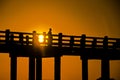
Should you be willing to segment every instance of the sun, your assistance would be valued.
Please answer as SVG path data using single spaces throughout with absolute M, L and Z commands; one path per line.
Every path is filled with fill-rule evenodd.
M 38 38 L 40 39 L 38 39 L 40 43 L 43 43 L 44 41 L 44 36 L 43 35 L 39 35 Z

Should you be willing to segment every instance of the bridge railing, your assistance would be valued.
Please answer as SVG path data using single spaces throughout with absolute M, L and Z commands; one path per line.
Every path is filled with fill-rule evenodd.
M 10 32 L 10 30 L 5 30 L 7 31 L 0 31 L 0 44 L 8 44 L 12 42 L 15 44 L 22 45 L 30 45 L 45 46 L 59 47 L 63 47 L 78 48 L 104 48 L 108 49 L 106 48 L 113 49 L 119 49 L 120 47 L 120 38 L 110 38 L 106 36 L 104 37 L 88 37 L 84 34 L 80 36 L 79 36 L 63 35 L 62 33 L 56 34 L 49 34 L 51 35 L 44 33 L 46 32 L 39 34 L 34 31 L 32 33 L 20 32 Z M 44 36 L 44 40 L 43 42 L 39 42 L 39 35 L 43 35 Z
M 105 45 L 106 47 L 111 49 L 117 47 L 115 48 L 119 48 L 120 46 L 120 38 L 108 38 L 107 36 L 103 37 L 86 37 L 86 35 L 82 34 L 84 35 L 78 36 L 72 36 L 66 35 L 62 35 L 62 40 L 61 38 L 62 42 L 62 47 L 66 47 L 79 48 L 105 48 Z M 53 36 L 53 41 L 52 42 L 54 46 L 58 46 L 59 44 L 59 39 L 58 41 L 59 35 L 54 35 Z M 55 36 L 55 39 L 54 37 Z

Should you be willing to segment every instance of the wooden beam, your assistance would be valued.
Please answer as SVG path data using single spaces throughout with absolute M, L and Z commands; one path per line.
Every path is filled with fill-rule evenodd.
M 42 80 L 42 57 L 37 57 L 36 60 L 36 80 Z
M 61 80 L 61 69 L 60 71 L 61 67 L 61 57 L 60 56 L 56 56 L 54 60 L 55 60 L 55 75 L 54 73 L 55 78 L 53 79 L 57 80 Z
M 88 59 L 83 57 L 82 58 L 82 80 L 88 80 Z
M 105 59 L 103 60 L 101 60 L 101 74 L 102 80 L 109 80 L 110 78 L 110 73 L 109 60 Z
M 33 57 L 29 57 L 29 80 L 35 80 L 35 58 Z
M 17 57 L 15 56 L 11 56 L 11 65 L 10 63 L 11 67 L 11 73 L 10 76 L 11 74 L 11 79 L 9 80 L 17 80 Z

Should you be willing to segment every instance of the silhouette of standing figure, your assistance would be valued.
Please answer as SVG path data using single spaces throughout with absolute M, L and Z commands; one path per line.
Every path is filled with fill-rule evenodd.
M 52 29 L 50 28 L 49 27 L 48 35 L 51 35 L 52 33 Z
M 48 32 L 48 45 L 51 45 L 52 43 L 52 29 L 50 28 Z

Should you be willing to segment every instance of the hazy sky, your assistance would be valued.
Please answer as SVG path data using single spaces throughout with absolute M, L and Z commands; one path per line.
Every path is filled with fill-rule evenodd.
M 10 29 L 12 31 L 20 31 L 33 32 L 31 31 L 35 30 L 38 32 L 49 31 L 47 30 L 51 27 L 53 29 L 53 33 L 56 33 L 63 32 L 63 34 L 67 34 L 76 35 L 86 34 L 89 36 L 103 36 L 107 35 L 111 37 L 120 37 L 120 1 L 118 0 L 0 0 L 0 30 Z M 80 80 L 81 78 L 81 62 L 79 57 L 75 57 L 66 56 L 62 57 L 62 80 Z M 0 54 L 0 61 L 2 70 L 0 70 L 0 80 L 9 80 L 9 60 L 8 55 L 6 55 Z M 100 77 L 100 61 L 89 61 L 89 80 L 94 80 L 99 77 Z M 43 59 L 43 78 L 52 79 L 53 79 L 53 57 L 52 59 L 48 58 L 50 59 Z M 26 80 L 27 78 L 28 62 L 26 58 L 19 58 L 18 69 L 19 67 L 18 78 L 20 80 Z M 120 72 L 120 61 L 111 61 L 111 72 L 111 77 L 113 77 L 117 80 L 119 80 L 120 78 L 119 76 Z M 47 66 L 50 65 L 49 67 Z M 24 71 L 26 72 L 21 72 Z

